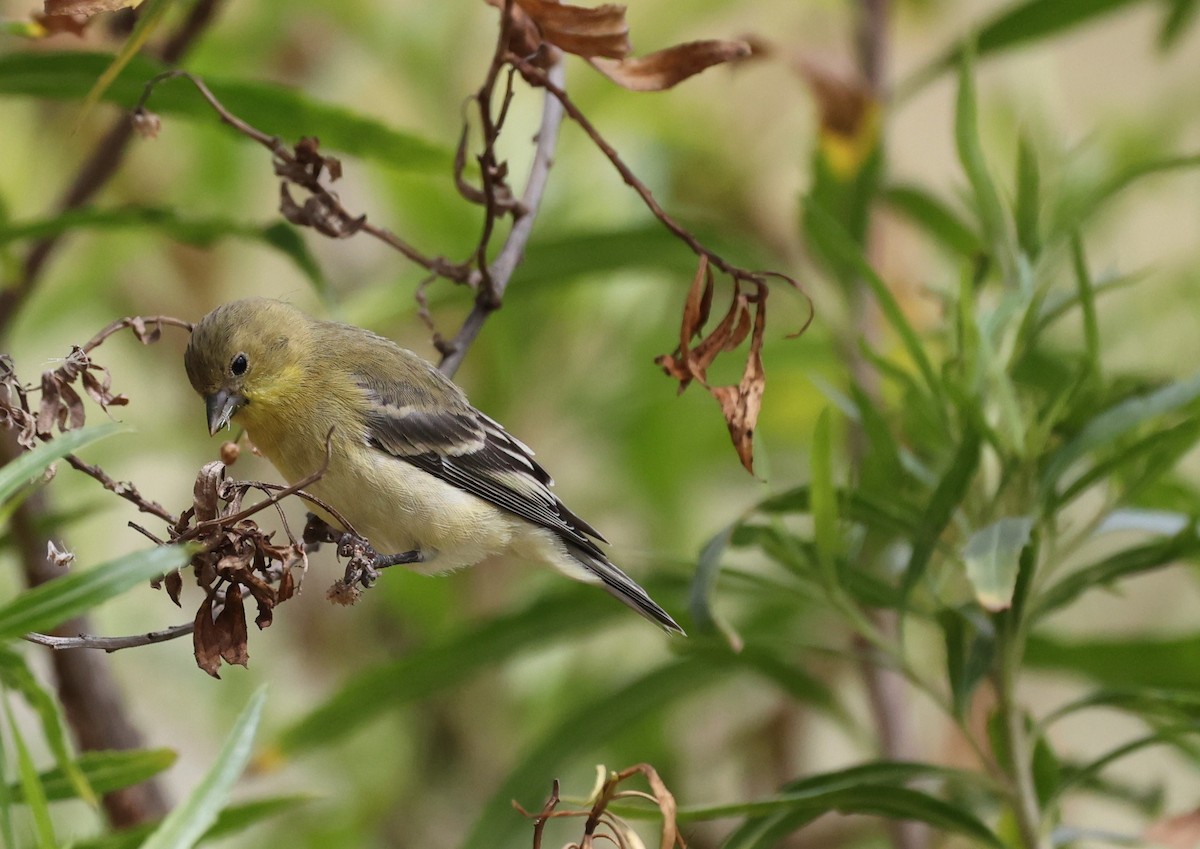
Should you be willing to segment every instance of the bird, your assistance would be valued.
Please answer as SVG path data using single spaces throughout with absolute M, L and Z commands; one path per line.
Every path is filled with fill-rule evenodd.
M 552 490 L 552 478 L 535 459 L 533 451 L 494 420 L 471 405 L 462 389 L 419 355 L 374 332 L 350 324 L 313 318 L 288 302 L 260 297 L 227 302 L 208 313 L 194 327 L 183 359 L 190 384 L 204 400 L 210 436 L 235 422 L 289 483 L 296 483 L 325 466 L 322 476 L 305 488 L 340 515 L 376 552 L 396 553 L 385 563 L 405 563 L 425 574 L 446 573 L 500 554 L 552 566 L 570 578 L 597 585 L 670 634 L 685 632 L 647 592 L 612 562 L 597 544 L 608 540 L 564 504 Z M 315 507 L 330 527 L 341 527 L 337 515 Z

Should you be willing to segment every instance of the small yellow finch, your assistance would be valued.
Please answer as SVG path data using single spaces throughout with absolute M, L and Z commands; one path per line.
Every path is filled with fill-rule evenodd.
M 184 363 L 192 386 L 205 400 L 210 434 L 235 420 L 289 482 L 299 481 L 323 466 L 327 439 L 332 428 L 328 468 L 308 490 L 342 514 L 377 552 L 399 553 L 394 562 L 411 562 L 422 572 L 436 573 L 472 565 L 492 555 L 508 555 L 552 565 L 570 577 L 600 586 L 666 631 L 683 633 L 673 619 L 638 585 L 607 559 L 594 540 L 606 541 L 596 530 L 569 510 L 551 491 L 552 479 L 533 458 L 533 452 L 494 421 L 471 406 L 460 389 L 421 357 L 367 330 L 341 323 L 317 320 L 284 302 L 255 298 L 227 303 L 208 314 L 194 327 Z

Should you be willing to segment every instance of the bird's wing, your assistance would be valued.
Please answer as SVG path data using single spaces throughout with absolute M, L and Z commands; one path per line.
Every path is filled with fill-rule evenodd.
M 369 407 L 365 419 L 367 441 L 374 447 L 536 525 L 542 526 L 592 555 L 604 557 L 590 537 L 607 542 L 601 534 L 569 510 L 549 489 L 553 482 L 548 473 L 534 460 L 532 451 L 493 420 L 469 405 L 457 390 L 444 410 L 387 397 L 377 385 L 363 387 L 367 393 Z

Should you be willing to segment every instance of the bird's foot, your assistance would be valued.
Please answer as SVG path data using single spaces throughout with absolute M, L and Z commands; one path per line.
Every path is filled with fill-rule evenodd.
M 382 554 L 376 551 L 367 540 L 347 532 L 338 538 L 338 556 L 349 558 L 342 583 L 348 586 L 361 586 L 369 589 L 378 578 L 379 572 L 386 568 L 397 565 L 417 563 L 424 559 L 422 552 L 416 550 L 392 554 Z

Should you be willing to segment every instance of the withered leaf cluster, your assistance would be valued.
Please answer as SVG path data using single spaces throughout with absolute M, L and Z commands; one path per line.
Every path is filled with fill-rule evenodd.
M 44 372 L 41 377 L 38 402 L 35 410 L 30 403 L 31 387 L 24 385 L 17 377 L 10 357 L 0 354 L 0 426 L 15 430 L 18 444 L 27 449 L 33 447 L 38 441 L 51 438 L 55 430 L 65 432 L 82 427 L 86 419 L 86 413 L 81 395 L 74 385 L 78 380 L 87 394 L 106 412 L 109 407 L 127 405 L 128 399 L 124 395 L 114 394 L 111 389 L 111 377 L 108 370 L 92 362 L 82 347 L 75 346 L 58 368 Z
M 700 382 L 719 404 L 740 459 L 747 471 L 753 473 L 753 438 L 765 385 L 765 377 L 761 356 L 765 325 L 768 288 L 764 280 L 735 277 L 733 292 L 728 310 L 717 325 L 705 335 L 703 329 L 709 320 L 714 296 L 713 275 L 706 258 L 702 256 L 685 305 L 681 324 L 679 345 L 673 353 L 659 356 L 655 361 L 670 376 L 679 381 L 679 392 L 684 391 L 693 380 Z M 741 379 L 737 385 L 710 386 L 707 379 L 707 370 L 721 353 L 735 350 L 745 342 L 748 336 L 751 342 Z M 697 338 L 701 340 L 693 346 L 692 341 Z
M 257 608 L 255 623 L 261 630 L 272 625 L 275 607 L 296 595 L 308 563 L 304 547 L 293 539 L 287 545 L 279 545 L 250 518 L 244 518 L 243 499 L 255 483 L 227 479 L 225 463 L 214 461 L 202 467 L 195 481 L 193 503 L 172 530 L 173 539 L 195 541 L 202 549 L 190 562 L 197 583 L 206 593 L 194 619 L 193 644 L 197 666 L 216 678 L 222 662 L 246 666 L 249 658 L 247 646 L 248 632 L 244 599 L 253 598 Z M 179 606 L 183 577 L 176 571 L 163 580 L 167 593 Z
M 667 89 L 712 66 L 744 58 L 752 53 L 749 43 L 736 40 L 705 40 L 679 44 L 641 57 L 633 57 L 625 6 L 609 4 L 592 7 L 577 6 L 550 0 L 509 0 L 512 4 L 508 48 L 511 53 L 520 57 L 534 57 L 543 68 L 555 60 L 555 49 L 580 56 L 616 84 L 633 91 L 659 91 Z M 507 0 L 487 0 L 491 5 L 503 8 Z

